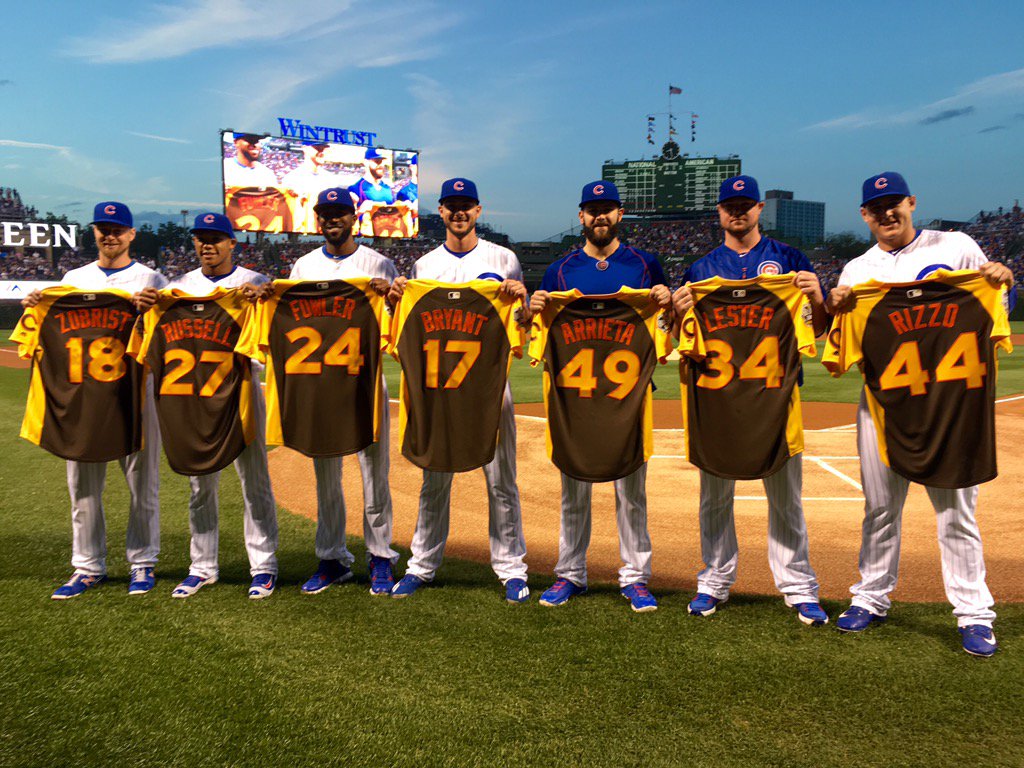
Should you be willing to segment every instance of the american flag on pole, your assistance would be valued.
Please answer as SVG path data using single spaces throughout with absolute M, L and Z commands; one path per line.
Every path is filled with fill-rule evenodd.
M 669 89 L 669 95 L 681 95 L 683 90 L 670 84 Z

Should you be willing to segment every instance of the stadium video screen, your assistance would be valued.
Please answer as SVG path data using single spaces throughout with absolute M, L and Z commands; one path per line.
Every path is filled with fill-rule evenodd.
M 320 191 L 334 187 L 347 188 L 358 215 L 354 233 L 358 236 L 405 238 L 416 237 L 418 230 L 418 156 L 416 152 L 333 143 L 320 143 L 291 138 L 268 137 L 257 134 L 227 131 L 222 133 L 223 187 L 225 213 L 232 220 L 235 230 L 274 233 L 318 234 L 318 227 L 313 209 Z

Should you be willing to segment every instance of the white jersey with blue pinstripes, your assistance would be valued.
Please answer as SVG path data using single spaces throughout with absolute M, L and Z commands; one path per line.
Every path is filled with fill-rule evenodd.
M 522 281 L 523 277 L 521 265 L 515 254 L 509 249 L 479 238 L 475 248 L 461 253 L 453 251 L 443 244 L 421 257 L 415 264 L 413 270 L 413 278 L 433 280 L 450 283 L 463 283 L 479 279 L 491 279 L 501 281 L 508 279 Z

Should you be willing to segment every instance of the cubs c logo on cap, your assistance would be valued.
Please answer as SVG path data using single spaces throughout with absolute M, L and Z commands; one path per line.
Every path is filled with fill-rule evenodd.
M 213 214 L 208 214 L 203 218 L 203 222 L 208 224 L 214 222 L 215 218 Z
M 603 195 L 605 190 L 603 185 L 594 185 L 593 194 L 598 195 Z
M 464 182 L 460 181 L 455 181 L 453 184 L 453 189 L 456 191 L 462 191 L 466 188 Z
M 330 201 L 336 201 L 338 197 L 337 191 L 332 190 L 327 193 L 326 199 Z
M 880 177 L 875 181 L 874 185 L 876 189 L 885 189 L 888 185 L 888 179 L 884 177 Z
M 734 182 L 732 186 L 735 191 L 742 191 L 745 187 L 745 182 L 741 179 L 739 179 Z
M 106 215 L 114 215 L 116 212 L 116 206 L 112 204 L 108 204 L 110 205 L 105 206 L 103 210 Z

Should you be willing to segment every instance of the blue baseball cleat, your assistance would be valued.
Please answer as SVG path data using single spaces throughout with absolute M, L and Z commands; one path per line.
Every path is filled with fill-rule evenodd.
M 172 598 L 186 598 L 192 596 L 203 587 L 217 582 L 217 576 L 206 577 L 190 574 L 181 582 L 176 586 L 171 595 Z
M 991 628 L 984 625 L 969 625 L 958 629 L 962 637 L 962 644 L 964 651 L 971 655 L 981 657 L 989 657 L 995 654 L 998 649 L 998 645 L 993 632 Z
M 657 602 L 644 583 L 638 582 L 623 587 L 620 591 L 622 595 L 630 601 L 631 609 L 635 612 L 649 612 L 657 610 Z
M 351 569 L 343 565 L 337 560 L 321 560 L 315 573 L 301 586 L 301 592 L 308 595 L 317 594 L 325 590 L 332 585 L 350 580 L 353 576 Z
M 520 578 L 513 578 L 505 582 L 505 599 L 507 603 L 514 604 L 520 604 L 528 602 L 530 598 L 530 592 L 525 580 Z
M 262 599 L 268 597 L 274 592 L 276 585 L 276 574 L 268 573 L 258 573 L 253 578 L 248 593 L 249 598 L 255 600 Z
M 818 602 L 808 602 L 798 604 L 794 606 L 797 612 L 798 617 L 801 622 L 810 626 L 821 626 L 827 624 L 829 619 L 827 614 Z
M 697 593 L 688 605 L 688 611 L 690 615 L 706 617 L 715 613 L 718 604 L 725 601 L 705 593 Z
M 146 594 L 152 590 L 155 586 L 155 575 L 153 567 L 139 566 L 131 567 L 131 573 L 128 588 L 128 595 L 139 595 Z
M 411 595 L 426 582 L 413 574 L 407 574 L 391 589 L 391 597 L 398 599 L 405 598 Z
M 371 556 L 369 563 L 371 584 L 370 591 L 371 595 L 378 596 L 390 595 L 395 583 L 390 559 L 382 557 Z
M 852 606 L 837 618 L 836 625 L 837 629 L 844 632 L 860 632 L 865 630 L 873 623 L 881 623 L 885 621 L 886 617 L 874 613 L 864 608 L 857 606 Z
M 567 602 L 573 597 L 581 594 L 587 591 L 587 587 L 578 585 L 567 579 L 560 578 L 548 589 L 541 595 L 540 602 L 541 606 L 552 607 L 561 606 Z
M 102 574 L 85 574 L 75 572 L 69 581 L 54 591 L 50 597 L 54 600 L 64 600 L 79 596 L 87 590 L 98 586 L 106 581 L 107 577 Z

